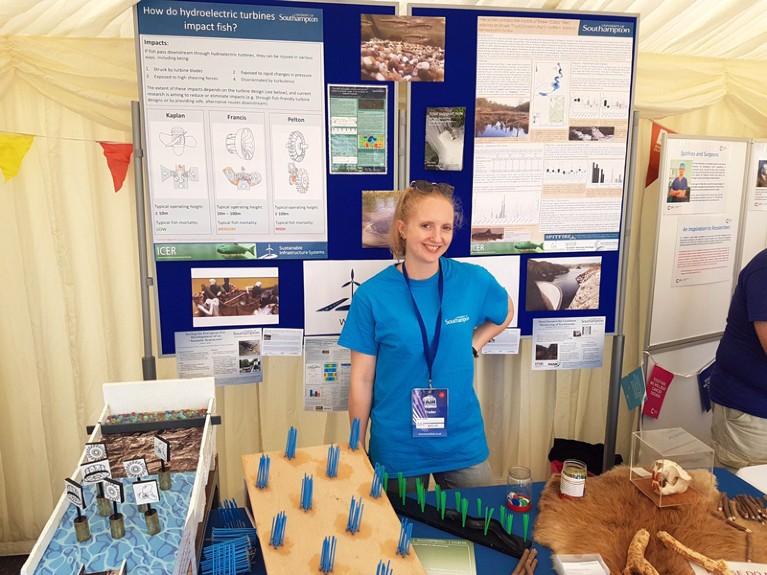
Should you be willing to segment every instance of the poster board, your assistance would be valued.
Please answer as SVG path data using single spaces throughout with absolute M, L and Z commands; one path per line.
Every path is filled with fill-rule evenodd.
M 763 249 L 767 248 L 767 140 L 754 140 L 751 144 L 749 159 L 746 175 L 746 200 L 744 213 L 743 238 L 740 263 L 740 270 L 758 253 Z
M 531 336 L 535 318 L 605 315 L 607 333 L 614 333 L 620 268 L 621 223 L 626 203 L 625 175 L 627 171 L 632 128 L 630 118 L 636 57 L 637 16 L 629 14 L 546 12 L 410 3 L 407 12 L 417 18 L 444 18 L 445 53 L 444 81 L 410 83 L 407 129 L 409 180 L 444 181 L 454 186 L 464 212 L 464 225 L 456 231 L 448 256 L 516 254 L 520 259 L 520 304 L 516 311 L 522 336 Z M 487 154 L 478 156 L 479 138 L 473 137 L 478 119 L 478 77 L 492 75 L 505 66 L 506 71 L 498 80 L 498 94 L 526 87 L 537 64 L 542 74 L 545 66 L 557 68 L 547 82 L 550 90 L 556 81 L 558 108 L 545 108 L 553 113 L 545 130 L 521 130 L 522 146 L 510 145 L 494 159 L 487 160 Z M 538 279 L 531 259 L 599 257 L 601 278 L 598 304 L 590 309 L 541 309 L 536 296 Z M 430 108 L 466 107 L 462 171 L 428 169 L 426 139 Z M 518 198 L 544 198 L 544 191 L 561 190 L 564 198 L 581 197 L 588 203 L 596 197 L 610 195 L 613 201 L 600 204 L 601 215 L 610 222 L 603 228 L 575 230 L 567 226 L 583 217 L 572 214 L 587 204 L 552 201 L 544 202 L 553 227 L 563 233 L 531 233 L 532 224 L 517 229 L 515 222 L 530 220 Z M 485 184 L 505 197 L 495 211 L 503 211 L 507 217 L 484 221 L 477 217 L 483 206 L 478 190 Z M 532 82 L 527 89 L 526 121 L 530 126 L 544 108 L 533 102 L 541 91 Z M 583 44 L 600 49 L 602 60 L 619 58 L 611 72 L 591 61 Z M 612 184 L 592 183 L 595 168 L 603 171 L 596 179 L 605 178 L 606 162 L 598 159 L 608 152 Z M 591 127 L 609 125 L 609 140 L 592 140 Z M 546 169 L 578 171 L 578 175 L 563 176 L 563 186 Z M 492 183 L 485 182 L 489 167 L 506 164 Z M 489 27 L 503 28 L 502 38 L 489 38 Z M 564 151 L 568 165 L 553 166 L 552 161 Z M 512 52 L 522 54 L 519 58 L 500 54 L 516 43 Z M 496 145 L 512 137 L 484 138 Z M 588 134 L 576 128 L 588 125 Z M 536 204 L 534 211 L 539 214 L 542 204 Z M 521 233 L 515 240 L 508 240 L 515 233 Z M 621 40 L 613 46 L 613 36 Z
M 266 267 L 290 297 L 282 298 L 278 326 L 297 329 L 303 326 L 303 259 L 320 258 L 345 259 L 373 259 L 390 257 L 386 249 L 362 249 L 358 223 L 361 210 L 361 190 L 389 190 L 394 189 L 396 146 L 387 146 L 384 173 L 329 174 L 326 153 L 329 147 L 326 125 L 328 85 L 360 85 L 360 15 L 364 13 L 394 14 L 397 3 L 291 2 L 268 0 L 252 4 L 234 4 L 145 0 L 136 5 L 136 36 L 142 115 L 157 124 L 145 131 L 146 169 L 157 172 L 149 180 L 149 208 L 158 213 L 149 218 L 154 255 L 160 355 L 175 354 L 174 332 L 194 330 L 195 304 L 192 297 L 207 280 L 240 277 L 242 286 L 253 286 L 262 281 L 258 268 Z M 295 173 L 271 174 L 278 159 L 269 156 L 263 168 L 253 167 L 241 158 L 249 153 L 249 138 L 242 138 L 241 126 L 226 127 L 227 123 L 244 121 L 228 118 L 227 106 L 208 96 L 205 105 L 195 104 L 200 98 L 179 99 L 182 108 L 164 125 L 166 111 L 157 105 L 147 107 L 148 94 L 144 75 L 207 75 L 206 52 L 227 52 L 233 46 L 245 46 L 233 60 L 236 66 L 231 72 L 240 84 L 242 80 L 252 81 L 261 67 L 250 63 L 251 57 L 262 52 L 272 39 L 269 24 L 282 14 L 292 19 L 291 27 L 304 17 L 321 19 L 321 30 L 318 37 L 283 38 L 305 51 L 309 43 L 321 44 L 322 85 L 310 95 L 323 111 L 318 115 L 312 110 L 313 141 L 291 136 L 295 130 L 284 130 L 282 135 L 291 140 L 267 149 L 269 154 L 282 153 L 281 164 L 293 164 Z M 324 227 L 325 237 L 313 242 L 310 235 L 286 237 L 281 248 L 266 241 L 253 241 L 251 217 L 232 224 L 218 222 L 223 217 L 229 222 L 245 216 L 236 205 L 222 210 L 207 208 L 214 226 L 233 228 L 226 242 L 174 243 L 159 239 L 160 218 L 183 220 L 158 202 L 152 202 L 153 186 L 164 185 L 182 200 L 186 194 L 179 186 L 196 187 L 199 194 L 212 196 L 210 185 L 257 188 L 268 182 L 299 199 L 311 194 L 308 187 L 320 183 L 325 192 L 324 201 L 318 201 L 302 210 L 317 215 L 313 218 L 287 216 L 292 222 L 312 221 L 310 228 Z M 155 65 L 141 58 L 146 41 L 177 43 L 180 36 L 182 48 L 173 48 L 183 60 L 153 69 Z M 235 164 L 207 162 L 214 167 L 203 184 L 204 171 L 199 168 L 195 174 L 186 163 L 174 160 L 178 151 L 196 150 L 200 163 L 221 154 Z M 386 86 L 386 131 L 390 143 L 396 142 L 396 86 L 391 83 L 374 83 L 372 87 Z M 196 136 L 175 125 L 179 113 L 194 117 L 202 132 Z M 315 158 L 313 168 L 304 172 L 296 157 L 304 151 Z M 240 105 L 235 116 L 260 115 L 263 109 Z M 222 88 L 221 82 L 195 79 L 195 88 Z M 250 213 L 268 210 L 281 214 L 267 196 L 267 205 L 251 207 Z M 272 70 L 279 73 L 309 72 L 297 70 L 295 63 Z M 206 278 L 195 276 L 195 270 L 221 268 Z M 286 111 L 282 116 L 286 123 L 302 115 Z M 222 87 L 239 96 L 233 83 Z M 165 155 L 161 160 L 154 157 L 153 148 Z M 295 51 L 286 46 L 282 55 L 289 56 Z M 204 221 L 190 228 L 196 235 Z M 171 48 L 155 43 L 154 50 Z M 280 235 L 284 231 L 275 226 L 272 232 Z M 241 196 L 255 192 L 243 189 Z M 303 103 L 294 103 L 299 112 Z
M 653 287 L 650 299 L 650 314 L 645 348 L 715 336 L 724 330 L 735 278 L 742 205 L 745 186 L 744 182 L 748 145 L 746 140 L 715 138 L 696 138 L 678 135 L 664 135 L 659 176 L 658 223 L 655 249 Z

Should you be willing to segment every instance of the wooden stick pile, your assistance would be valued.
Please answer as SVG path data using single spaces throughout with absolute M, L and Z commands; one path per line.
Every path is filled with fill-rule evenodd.
M 537 549 L 531 548 L 527 548 L 523 553 L 516 567 L 512 573 L 512 575 L 532 575 L 538 563 L 537 554 Z

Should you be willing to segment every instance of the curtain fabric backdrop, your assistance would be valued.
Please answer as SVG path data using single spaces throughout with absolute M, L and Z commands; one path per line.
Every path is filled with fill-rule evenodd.
M 18 176 L 0 185 L 0 266 L 5 287 L 0 318 L 0 555 L 29 552 L 62 492 L 62 480 L 72 472 L 86 437 L 85 426 L 96 421 L 103 405 L 101 384 L 141 379 L 142 342 L 133 173 L 131 168 L 122 190 L 116 194 L 98 141 L 130 142 L 130 101 L 137 99 L 134 40 L 127 38 L 34 37 L 14 35 L 17 28 L 35 29 L 41 16 L 29 1 L 30 19 L 4 21 L 0 6 L 0 132 L 35 136 Z M 635 107 L 641 114 L 636 159 L 624 332 L 626 336 L 624 374 L 640 365 L 646 322 L 656 224 L 658 184 L 643 188 L 648 157 L 651 118 L 681 134 L 767 138 L 767 97 L 763 85 L 764 62 L 642 53 L 638 61 Z M 503 482 L 509 464 L 530 466 L 537 481 L 548 476 L 547 454 L 555 436 L 602 443 L 608 392 L 611 341 L 608 337 L 603 369 L 536 373 L 530 370 L 531 340 L 523 340 L 519 356 L 479 358 L 476 378 L 496 479 Z M 263 384 L 218 388 L 216 401 L 224 424 L 217 431 L 223 497 L 242 497 L 241 454 L 283 449 L 288 426 L 298 427 L 300 446 L 346 441 L 349 430 L 347 414 L 318 414 L 302 410 L 302 361 L 298 358 L 267 358 Z M 63 18 L 50 29 L 106 31 L 97 11 L 105 5 L 129 7 L 132 2 L 86 2 L 93 12 L 89 19 Z M 617 449 L 627 458 L 633 421 L 622 397 Z M 159 378 L 175 378 L 175 361 L 171 358 L 157 360 Z M 124 25 L 111 32 L 124 35 Z

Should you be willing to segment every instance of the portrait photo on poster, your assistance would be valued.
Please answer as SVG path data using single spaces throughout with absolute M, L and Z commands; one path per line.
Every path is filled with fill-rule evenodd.
M 758 161 L 758 170 L 756 182 L 756 187 L 767 187 L 767 159 L 762 159 Z
M 692 177 L 693 171 L 693 163 L 689 160 L 672 160 L 670 169 L 671 173 L 669 177 L 667 199 L 667 203 L 682 203 L 690 201 L 690 188 L 689 181 Z

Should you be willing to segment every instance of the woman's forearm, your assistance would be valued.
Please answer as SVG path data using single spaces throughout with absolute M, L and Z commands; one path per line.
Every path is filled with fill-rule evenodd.
M 357 418 L 360 422 L 359 436 L 364 445 L 371 410 L 375 375 L 376 357 L 351 350 L 351 367 L 349 401 L 348 405 L 350 422 Z

